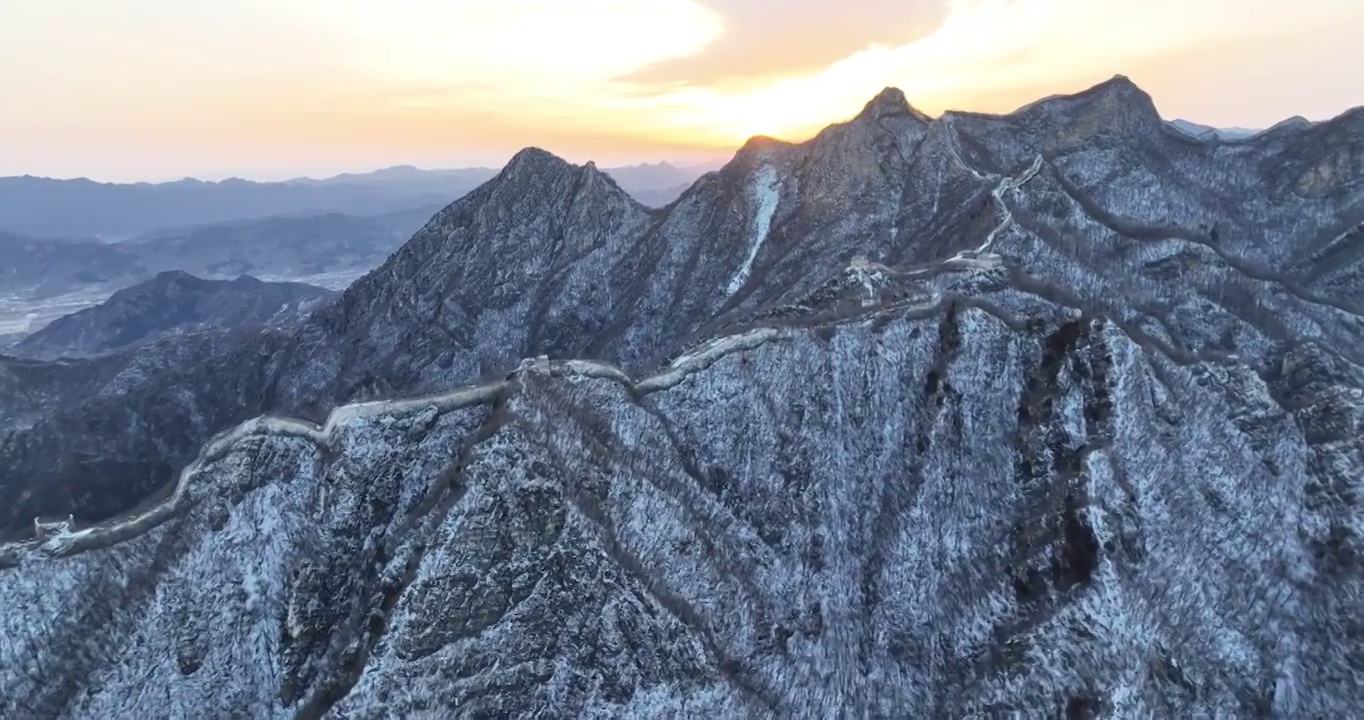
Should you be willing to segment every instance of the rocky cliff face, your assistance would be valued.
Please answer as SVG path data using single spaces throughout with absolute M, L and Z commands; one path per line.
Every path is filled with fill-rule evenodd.
M 298 330 L 215 344 L 199 338 L 90 362 L 89 372 L 112 378 L 86 401 L 84 426 L 60 392 L 76 369 L 10 364 L 5 371 L 37 379 L 24 398 L 6 390 L 7 410 L 33 419 L 3 440 L 13 531 L 38 534 L 0 549 L 0 602 L 33 610 L 3 618 L 5 715 L 89 717 L 196 714 L 340 718 L 469 715 L 935 716 L 1342 716 L 1359 703 L 1364 386 L 1358 229 L 1364 218 L 1364 114 L 1276 129 L 1236 143 L 1192 138 L 1162 122 L 1144 93 L 1120 78 L 1076 96 L 1045 100 L 1010 115 L 925 118 L 888 90 L 855 119 L 798 146 L 758 138 L 662 212 L 643 209 L 600 172 L 526 150 L 493 181 L 446 209 L 398 253 Z M 31 492 L 39 481 L 70 490 L 56 502 Z M 33 528 L 35 509 L 76 523 Z M 302 419 L 237 422 L 270 410 Z M 233 381 L 212 391 L 199 383 L 217 371 Z M 169 480 L 163 496 L 130 495 Z
M 212 328 L 229 328 L 292 324 L 299 322 L 312 311 L 326 304 L 335 295 L 331 291 L 301 283 L 264 282 L 247 275 L 228 281 L 202 279 L 181 271 L 166 271 L 150 280 L 116 292 L 104 303 L 60 318 L 22 341 L 9 351 L 12 355 L 35 359 L 93 356 L 152 341 L 169 334 L 200 331 Z

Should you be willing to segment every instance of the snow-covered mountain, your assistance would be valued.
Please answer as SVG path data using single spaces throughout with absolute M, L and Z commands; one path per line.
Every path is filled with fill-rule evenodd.
M 1118 77 L 1081 94 L 1042 100 L 1005 117 L 956 112 L 931 120 L 888 89 L 855 118 L 798 145 L 759 137 L 661 211 L 644 208 L 601 171 L 527 149 L 490 181 L 443 210 L 390 259 L 296 329 L 200 333 L 84 362 L 0 361 L 0 489 L 10 543 L 0 549 L 0 613 L 0 715 L 28 717 L 446 717 L 450 716 L 959 717 L 1345 717 L 1359 704 L 1364 445 L 1364 110 L 1314 125 L 1288 124 L 1234 144 L 1197 138 L 1164 122 L 1141 90 Z

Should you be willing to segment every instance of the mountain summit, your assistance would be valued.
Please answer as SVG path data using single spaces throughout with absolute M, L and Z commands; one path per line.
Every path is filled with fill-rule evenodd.
M 25 612 L 0 614 L 0 715 L 11 717 L 217 716 L 378 718 L 399 716 L 676 717 L 1348 717 L 1359 703 L 1360 485 L 1364 467 L 1364 141 L 1359 112 L 1230 143 L 1193 137 L 1161 121 L 1146 93 L 1120 77 L 1081 94 L 1045 99 L 1009 115 L 917 116 L 894 90 L 805 143 L 754 142 L 663 209 L 646 210 L 597 170 L 526 149 L 494 178 L 441 211 L 390 259 L 297 327 L 196 333 L 93 359 L 44 363 L 0 357 L 0 499 L 7 541 L 0 550 L 0 603 Z
M 928 118 L 913 108 L 899 88 L 887 87 L 866 104 L 859 117 L 876 120 L 888 117 L 910 115 L 926 121 Z

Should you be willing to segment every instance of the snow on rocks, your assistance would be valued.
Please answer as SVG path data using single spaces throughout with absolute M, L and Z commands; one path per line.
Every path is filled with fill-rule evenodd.
M 756 209 L 754 216 L 754 225 L 747 254 L 738 270 L 726 286 L 726 295 L 733 295 L 747 282 L 754 263 L 771 229 L 771 225 L 780 201 L 779 191 L 781 179 L 776 170 L 770 165 L 764 165 L 756 174 L 752 191 Z

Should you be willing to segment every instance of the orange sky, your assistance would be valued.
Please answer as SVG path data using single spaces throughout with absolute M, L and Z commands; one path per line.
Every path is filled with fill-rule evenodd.
M 1122 72 L 1153 94 L 1163 114 L 1215 125 L 1262 127 L 1294 114 L 1323 119 L 1364 101 L 1364 2 L 1349 0 L 674 0 L 224 0 L 209 4 L 167 0 L 0 0 L 0 92 L 9 102 L 0 117 L 0 173 L 117 180 L 321 175 L 407 163 L 425 166 L 499 165 L 520 146 L 538 145 L 577 161 L 611 164 L 666 159 L 681 161 L 719 157 L 754 133 L 798 139 L 827 123 L 849 116 L 884 85 L 901 86 L 916 106 L 932 114 L 951 108 L 1004 112 L 1043 95 L 1077 90 Z

